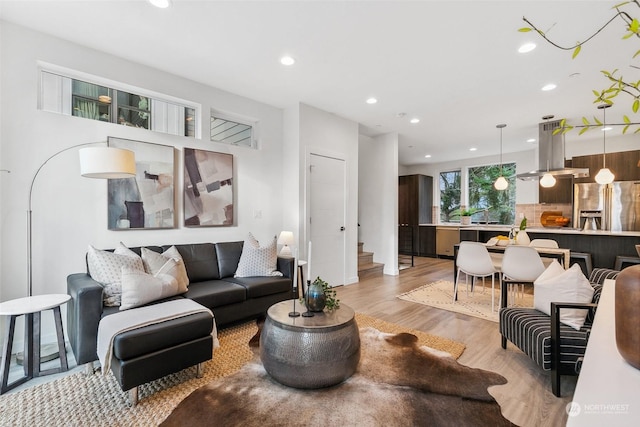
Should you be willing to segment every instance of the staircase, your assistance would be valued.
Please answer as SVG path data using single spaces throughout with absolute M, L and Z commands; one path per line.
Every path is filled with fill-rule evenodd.
M 360 280 L 372 277 L 377 277 L 383 275 L 384 264 L 378 263 L 373 262 L 373 252 L 363 252 L 363 242 L 358 242 L 358 275 Z

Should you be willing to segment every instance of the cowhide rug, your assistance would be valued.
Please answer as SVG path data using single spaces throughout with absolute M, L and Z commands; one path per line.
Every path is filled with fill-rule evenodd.
M 461 365 L 446 353 L 418 346 L 416 336 L 408 333 L 386 334 L 372 328 L 362 328 L 361 333 L 361 359 L 356 373 L 343 383 L 332 387 L 315 390 L 300 390 L 281 385 L 267 374 L 259 359 L 259 336 L 250 340 L 255 358 L 236 373 L 199 388 L 181 402 L 161 425 L 166 426 L 261 426 L 425 426 L 514 426 L 501 413 L 500 406 L 486 389 L 491 386 L 505 384 L 507 379 L 495 373 Z

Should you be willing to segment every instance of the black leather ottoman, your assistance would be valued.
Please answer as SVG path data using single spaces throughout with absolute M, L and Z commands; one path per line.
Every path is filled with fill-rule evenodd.
M 117 335 L 114 339 L 113 350 L 110 364 L 111 370 L 118 381 L 123 391 L 129 391 L 129 399 L 132 406 L 136 405 L 138 400 L 138 386 L 197 364 L 197 376 L 202 377 L 202 362 L 212 359 L 213 345 L 213 338 L 211 334 L 214 326 L 214 318 L 208 312 L 199 312 L 182 317 L 124 332 Z

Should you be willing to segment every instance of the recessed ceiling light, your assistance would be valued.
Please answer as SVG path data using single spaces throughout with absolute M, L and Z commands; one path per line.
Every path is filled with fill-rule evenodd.
M 536 44 L 534 43 L 526 43 L 522 45 L 521 45 L 518 50 L 519 53 L 527 53 L 535 49 L 536 48 Z
M 473 147 L 468 150 L 470 151 L 475 151 L 478 149 L 474 147 Z
M 420 119 L 416 118 L 412 118 L 410 121 L 410 123 L 415 124 L 416 124 L 420 122 Z
M 374 97 L 371 97 L 366 100 L 367 105 L 368 104 L 375 104 L 379 101 Z
M 602 131 L 607 131 L 612 130 L 612 127 L 605 127 L 600 130 Z
M 151 4 L 156 7 L 161 8 L 168 8 L 171 4 L 171 0 L 148 0 L 150 4 Z
M 536 139 L 535 138 L 531 138 L 529 139 L 525 142 L 531 143 L 535 143 L 536 141 Z
M 282 65 L 289 66 L 293 65 L 295 63 L 295 59 L 293 57 L 289 56 L 285 56 L 281 57 L 280 61 Z
M 423 157 L 427 158 L 431 158 L 431 156 L 432 155 L 428 154 Z
M 549 91 L 554 90 L 557 86 L 555 84 L 551 83 L 542 87 L 542 91 Z

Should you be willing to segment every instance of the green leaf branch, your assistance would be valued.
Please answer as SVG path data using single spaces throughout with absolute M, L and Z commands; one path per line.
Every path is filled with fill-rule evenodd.
M 636 18 L 632 17 L 626 9 L 634 5 L 640 9 L 640 2 L 636 0 L 630 0 L 614 5 L 613 9 L 617 12 L 610 19 L 587 38 L 570 46 L 563 46 L 550 39 L 545 33 L 525 17 L 522 19 L 529 25 L 518 30 L 520 32 L 536 32 L 548 43 L 561 50 L 572 51 L 572 58 L 576 58 L 580 54 L 582 47 L 595 37 L 608 26 L 616 20 L 624 21 L 626 32 L 621 39 L 626 40 L 635 37 L 640 39 L 640 21 Z M 630 108 L 635 115 L 640 111 L 640 80 L 634 81 L 624 77 L 617 69 L 612 71 L 602 70 L 602 74 L 609 81 L 609 86 L 600 90 L 593 90 L 594 104 L 604 104 L 613 105 L 619 94 L 631 97 Z M 587 117 L 582 117 L 582 125 L 573 126 L 567 124 L 563 119 L 560 127 L 555 129 L 553 133 L 565 133 L 577 128 L 581 128 L 580 135 L 594 127 L 602 126 L 598 119 L 594 117 L 594 124 Z M 624 126 L 622 134 L 626 133 L 632 126 L 638 126 L 633 133 L 640 133 L 640 123 L 632 121 L 628 116 L 624 114 L 622 123 L 613 123 L 607 125 L 616 126 Z M 640 53 L 638 49 L 632 57 L 634 60 Z M 640 67 L 631 65 L 633 68 L 640 69 Z

